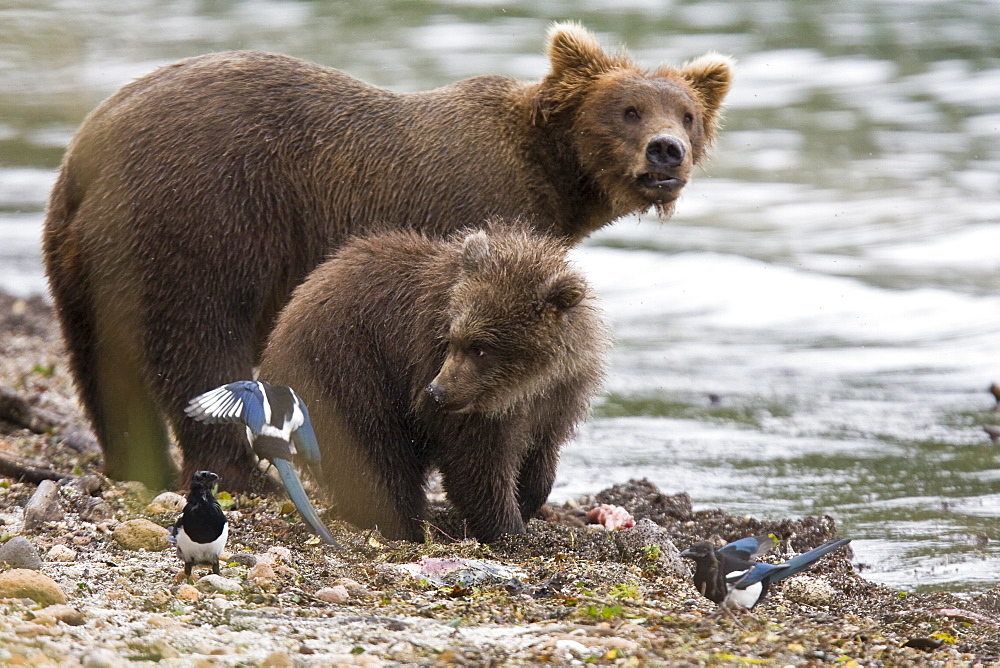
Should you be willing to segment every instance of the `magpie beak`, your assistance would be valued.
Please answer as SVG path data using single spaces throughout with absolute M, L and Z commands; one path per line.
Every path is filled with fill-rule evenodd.
M 849 543 L 851 539 L 834 540 L 780 564 L 769 564 L 753 561 L 754 557 L 767 553 L 776 543 L 775 538 L 770 534 L 741 539 L 717 549 L 707 541 L 696 543 L 680 553 L 680 556 L 692 559 L 695 563 L 694 583 L 701 594 L 724 609 L 728 607 L 751 609 L 765 598 L 771 584 L 803 571 L 825 555 L 840 547 Z
M 259 458 L 268 460 L 275 468 L 289 497 L 304 520 L 325 543 L 340 547 L 310 502 L 292 462 L 296 456 L 301 456 L 315 475 L 319 472 L 320 452 L 305 403 L 289 386 L 274 386 L 262 381 L 238 381 L 216 388 L 192 399 L 184 411 L 190 418 L 207 423 L 240 423 L 245 425 L 251 447 Z
M 185 563 L 185 576 L 190 580 L 193 567 L 199 564 L 211 565 L 214 574 L 220 574 L 219 558 L 228 538 L 228 522 L 214 494 L 214 489 L 219 478 L 217 474 L 209 471 L 198 471 L 193 474 L 186 505 L 181 515 L 170 529 L 168 540 L 176 546 L 177 554 Z

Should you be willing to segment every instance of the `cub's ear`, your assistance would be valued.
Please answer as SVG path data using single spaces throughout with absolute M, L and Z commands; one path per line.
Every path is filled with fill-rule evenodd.
M 465 237 L 462 247 L 462 261 L 464 269 L 468 271 L 475 271 L 480 268 L 490 255 L 490 243 L 488 235 L 485 231 L 480 230 L 469 234 Z
M 554 23 L 549 29 L 547 54 L 550 60 L 551 71 L 534 91 L 532 99 L 532 120 L 537 124 L 542 124 L 555 114 L 573 107 L 589 88 L 592 82 L 600 76 L 617 68 L 632 66 L 627 56 L 609 54 L 603 49 L 592 32 L 575 22 Z
M 573 271 L 559 273 L 548 280 L 542 289 L 543 309 L 553 309 L 561 311 L 577 306 L 582 301 L 586 294 L 586 287 L 581 277 Z
M 680 74 L 694 90 L 699 97 L 702 105 L 706 138 L 710 144 L 718 125 L 723 100 L 730 89 L 735 61 L 730 57 L 715 53 L 709 53 L 686 63 L 680 69 Z

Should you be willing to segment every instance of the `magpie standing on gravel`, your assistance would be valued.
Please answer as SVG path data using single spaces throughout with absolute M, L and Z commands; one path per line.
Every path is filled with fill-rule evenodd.
M 717 549 L 709 541 L 698 542 L 682 552 L 680 556 L 692 559 L 695 563 L 694 584 L 703 595 L 724 608 L 728 606 L 751 609 L 764 599 L 771 584 L 803 571 L 829 552 L 849 543 L 851 539 L 834 540 L 780 564 L 775 565 L 752 561 L 753 558 L 770 550 L 776 542 L 771 534 L 741 539 Z
M 292 463 L 294 457 L 301 455 L 314 473 L 318 473 L 320 452 L 305 403 L 289 386 L 274 386 L 262 381 L 238 381 L 211 390 L 190 400 L 185 412 L 190 418 L 207 423 L 241 423 L 245 425 L 252 449 L 259 458 L 268 460 L 276 469 L 288 495 L 307 524 L 329 545 L 339 545 L 322 521 L 311 504 Z
M 227 541 L 229 528 L 227 520 L 214 494 L 214 489 L 219 478 L 213 471 L 198 471 L 193 474 L 186 505 L 181 515 L 170 529 L 168 540 L 176 546 L 178 557 L 184 561 L 186 578 L 190 579 L 193 566 L 200 564 L 212 565 L 213 574 L 220 574 L 219 557 Z

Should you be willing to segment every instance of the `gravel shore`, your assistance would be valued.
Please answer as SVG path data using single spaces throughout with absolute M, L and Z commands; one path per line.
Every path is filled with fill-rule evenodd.
M 342 551 L 317 543 L 284 499 L 257 495 L 222 496 L 232 528 L 221 577 L 199 567 L 194 584 L 183 582 L 182 563 L 165 543 L 164 528 L 174 522 L 182 499 L 129 482 L 112 482 L 100 476 L 100 456 L 74 399 L 52 312 L 42 299 L 23 300 L 0 294 L 0 449 L 6 477 L 0 477 L 0 621 L 0 663 L 13 665 L 122 666 L 151 661 L 166 666 L 490 665 L 697 665 L 714 664 L 823 665 L 988 665 L 1000 662 L 1000 591 L 965 600 L 948 594 L 908 594 L 866 581 L 848 548 L 831 554 L 810 571 L 777 586 L 765 602 L 736 622 L 724 616 L 710 618 L 715 606 L 698 595 L 677 552 L 700 539 L 724 541 L 770 531 L 782 540 L 770 559 L 779 560 L 822 543 L 837 534 L 833 517 L 764 521 L 713 511 L 694 511 L 686 494 L 667 495 L 646 481 L 628 481 L 600 493 L 546 509 L 522 536 L 510 536 L 488 546 L 460 539 L 463 531 L 440 500 L 423 544 L 400 543 L 329 520 Z M 636 527 L 611 531 L 585 522 L 584 512 L 603 502 L 624 507 L 637 519 Z M 43 483 L 47 470 L 62 480 Z

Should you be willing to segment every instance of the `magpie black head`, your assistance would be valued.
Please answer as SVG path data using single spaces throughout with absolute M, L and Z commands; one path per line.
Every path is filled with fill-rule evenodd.
M 203 470 L 194 472 L 192 478 L 190 488 L 191 493 L 208 491 L 211 494 L 220 477 L 212 471 Z
M 680 556 L 692 559 L 696 561 L 700 559 L 714 557 L 715 552 L 715 548 L 709 541 L 702 541 L 692 545 L 680 553 Z

